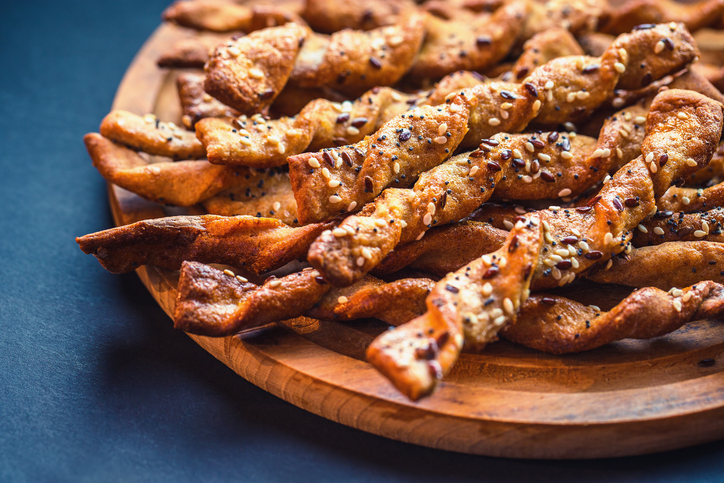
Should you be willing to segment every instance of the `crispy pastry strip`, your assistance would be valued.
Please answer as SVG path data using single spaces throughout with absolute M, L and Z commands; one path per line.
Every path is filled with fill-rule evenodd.
M 350 320 L 374 317 L 395 324 L 404 323 L 426 311 L 424 301 L 434 283 L 431 279 L 403 279 L 387 283 L 369 276 L 355 286 L 344 289 L 334 289 L 323 280 L 316 271 L 310 268 L 280 278 L 270 277 L 260 286 L 254 284 L 228 270 L 222 271 L 202 263 L 186 261 L 181 268 L 174 321 L 175 327 L 194 334 L 218 337 L 232 335 L 242 330 L 270 323 L 301 316 L 339 320 Z
M 689 322 L 705 318 L 720 317 L 724 314 L 724 287 L 717 282 L 704 281 L 683 289 L 673 289 L 667 293 L 651 286 L 634 292 L 609 311 L 604 313 L 597 307 L 589 306 L 558 296 L 539 294 L 532 295 L 522 306 L 515 324 L 506 326 L 501 332 L 501 336 L 516 343 L 545 352 L 556 354 L 579 352 L 593 349 L 617 340 L 628 338 L 647 339 L 662 336 L 679 328 Z
M 339 2 L 335 0 L 306 0 L 302 16 L 314 31 L 329 34 L 345 29 L 369 30 L 374 28 L 392 25 L 399 22 L 400 18 L 412 14 L 416 7 L 412 0 L 367 0 L 362 7 L 358 2 Z
M 185 127 L 193 129 L 196 123 L 201 119 L 209 117 L 235 117 L 240 115 L 239 112 L 225 105 L 212 97 L 204 91 L 204 84 L 205 76 L 202 74 L 184 72 L 179 74 L 177 81 L 178 92 L 183 114 L 182 121 Z
M 724 244 L 712 241 L 684 241 L 680 242 L 668 242 L 653 246 L 638 248 L 622 256 L 614 257 L 605 270 L 593 271 L 586 276 L 591 280 L 603 283 L 610 283 L 635 287 L 653 286 L 664 290 L 696 284 L 702 280 L 712 280 L 718 283 L 724 283 Z M 667 268 L 662 271 L 662 264 Z
M 157 61 L 158 66 L 164 68 L 190 68 L 203 69 L 204 64 L 209 60 L 209 52 L 217 46 L 232 37 L 232 33 L 226 33 L 222 34 L 207 32 L 198 32 L 194 36 L 182 39 L 173 44 L 169 49 L 161 54 Z
M 660 211 L 641 223 L 634 235 L 632 242 L 635 247 L 639 247 L 659 244 L 671 241 L 694 241 L 698 240 L 718 242 L 724 242 L 722 234 L 724 219 L 724 208 L 717 207 L 707 212 L 688 214 L 682 212 L 676 213 L 669 211 Z
M 119 145 L 97 133 L 89 133 L 83 139 L 94 166 L 106 180 L 149 200 L 164 204 L 183 206 L 191 206 L 224 190 L 241 184 L 249 172 L 249 168 L 239 167 L 216 166 L 204 161 L 188 161 L 149 163 L 135 151 Z
M 514 66 L 511 71 L 515 80 L 522 80 L 537 67 L 546 63 L 556 58 L 573 55 L 579 56 L 584 55 L 583 50 L 575 38 L 568 30 L 561 28 L 553 28 L 538 33 L 526 41 L 523 46 L 523 51 L 516 61 Z M 602 51 L 596 55 L 596 57 L 602 55 Z
M 383 189 L 391 184 L 408 185 L 417 176 L 444 161 L 465 136 L 468 113 L 476 101 L 463 93 L 452 97 L 446 105 L 438 107 L 424 106 L 392 119 L 383 125 L 375 134 L 354 145 L 326 150 L 320 153 L 306 153 L 289 158 L 290 176 L 299 212 L 299 218 L 303 223 L 323 220 L 354 209 L 374 199 Z
M 113 273 L 123 273 L 131 271 L 142 265 L 155 265 L 171 269 L 179 269 L 183 261 L 189 260 L 210 263 L 219 263 L 247 269 L 258 274 L 276 269 L 294 260 L 303 258 L 309 245 L 320 232 L 335 225 L 331 222 L 295 227 L 290 227 L 275 219 L 246 216 L 229 217 L 210 215 L 197 216 L 178 216 L 147 220 L 75 238 L 83 253 L 95 255 L 103 267 Z
M 656 201 L 659 209 L 663 211 L 684 212 L 690 213 L 715 208 L 724 205 L 724 183 L 719 183 L 710 187 L 701 189 L 678 187 L 672 187 Z M 683 184 L 684 178 L 679 178 L 675 182 Z
M 638 28 L 644 24 L 649 24 L 675 22 L 682 22 L 688 30 L 693 32 L 707 26 L 715 25 L 720 22 L 724 11 L 724 3 L 720 0 L 705 0 L 689 4 L 685 4 L 670 0 L 632 0 L 621 4 L 609 12 L 603 20 L 600 30 L 605 33 L 617 34 Z
M 182 266 L 178 287 L 177 302 L 173 319 L 175 328 L 196 334 L 215 337 L 232 335 L 242 330 L 296 317 L 312 307 L 330 288 L 319 276 L 318 272 L 310 268 L 279 278 L 271 277 L 259 286 L 234 276 L 232 272 L 219 270 L 202 263 L 185 261 Z
M 529 217 L 516 224 L 503 245 L 498 251 L 478 259 L 438 282 L 427 299 L 427 313 L 376 338 L 367 350 L 367 359 L 410 399 L 415 400 L 431 393 L 456 362 L 464 344 L 479 348 L 496 339 L 497 332 L 506 324 L 513 322 L 518 308 L 527 297 L 533 266 L 538 256 L 542 238 L 540 221 L 534 217 Z
M 181 159 L 200 159 L 206 157 L 206 150 L 193 133 L 179 128 L 174 124 L 159 121 L 154 114 L 148 114 L 142 117 L 127 111 L 119 110 L 114 110 L 105 117 L 100 126 L 100 133 L 105 137 L 136 150 L 140 150 L 149 154 L 168 157 L 176 160 Z
M 292 21 L 303 24 L 303 20 L 298 15 L 301 9 L 301 2 L 297 0 L 276 1 L 268 4 L 242 5 L 233 2 L 214 0 L 194 0 L 190 1 L 176 1 L 163 12 L 162 16 L 163 20 L 194 29 L 218 32 L 227 32 L 239 30 L 247 32 Z

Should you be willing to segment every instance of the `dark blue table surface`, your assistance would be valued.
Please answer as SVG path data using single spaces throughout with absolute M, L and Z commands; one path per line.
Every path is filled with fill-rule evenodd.
M 176 330 L 133 274 L 118 276 L 106 273 L 92 257 L 81 254 L 73 237 L 112 226 L 103 179 L 93 170 L 81 140 L 84 133 L 95 130 L 110 107 L 117 86 L 134 54 L 159 23 L 166 0 L 104 2 L 84 0 L 69 2 L 2 2 L 0 9 L 0 48 L 2 63 L 0 78 L 0 157 L 0 206 L 5 206 L 0 226 L 0 481 L 215 481 L 219 480 L 408 481 L 696 481 L 719 481 L 724 467 L 724 441 L 659 455 L 608 460 L 566 462 L 498 459 L 448 453 L 391 441 L 327 421 L 271 396 L 233 373 Z

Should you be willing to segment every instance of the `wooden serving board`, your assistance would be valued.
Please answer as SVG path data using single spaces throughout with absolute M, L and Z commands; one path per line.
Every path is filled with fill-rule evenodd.
M 441 449 L 475 454 L 521 458 L 592 458 L 642 454 L 684 447 L 724 437 L 724 324 L 701 320 L 665 337 L 647 341 L 623 341 L 580 355 L 551 356 L 501 341 L 491 345 L 481 354 L 464 354 L 436 394 L 415 404 L 402 396 L 364 360 L 364 348 L 385 325 L 371 320 L 344 324 L 320 321 L 302 327 L 269 326 L 237 336 L 222 338 L 191 336 L 198 344 L 250 382 L 291 403 L 333 421 L 393 439 Z M 113 107 L 143 114 L 154 111 L 162 120 L 180 120 L 174 73 L 156 67 L 155 61 L 163 50 L 189 32 L 164 24 L 154 33 L 131 64 L 119 88 Z M 142 219 L 177 214 L 110 184 L 109 195 L 116 224 L 125 224 Z M 142 281 L 168 315 L 173 313 L 178 273 L 153 267 L 142 267 L 137 271 Z M 603 307 L 617 303 L 617 296 L 596 292 L 596 302 Z

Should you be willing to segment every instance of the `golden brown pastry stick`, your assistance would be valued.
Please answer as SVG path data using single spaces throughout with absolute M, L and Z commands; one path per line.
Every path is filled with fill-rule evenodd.
M 303 257 L 311 241 L 322 231 L 334 225 L 334 222 L 315 224 L 298 227 L 290 227 L 275 219 L 246 216 L 229 217 L 210 215 L 196 216 L 180 216 L 141 221 L 133 224 L 110 229 L 76 238 L 77 242 L 84 253 L 96 256 L 103 267 L 114 273 L 123 273 L 131 271 L 142 265 L 154 265 L 177 270 L 185 260 L 209 263 L 220 263 L 250 270 L 258 274 L 274 270 L 289 262 Z
M 168 50 L 163 52 L 156 62 L 158 66 L 164 68 L 174 68 L 203 69 L 204 64 L 209 60 L 209 52 L 218 45 L 231 38 L 244 34 L 236 33 L 226 33 L 198 32 L 192 36 L 180 40 L 171 45 Z
M 724 205 L 724 183 L 719 183 L 715 185 L 707 188 L 697 188 L 671 187 L 666 193 L 657 200 L 658 210 L 690 213 L 700 211 L 707 210 Z M 684 179 L 680 178 L 675 181 L 683 185 Z
M 611 10 L 601 24 L 600 31 L 612 34 L 617 34 L 629 31 L 645 24 L 676 22 L 682 22 L 688 30 L 693 32 L 707 26 L 714 25 L 721 20 L 724 10 L 724 3 L 720 0 L 704 0 L 689 4 L 685 4 L 670 0 L 633 0 L 628 2 L 624 2 L 616 8 Z
M 183 206 L 191 206 L 233 186 L 238 186 L 249 172 L 249 168 L 239 167 L 216 166 L 204 161 L 188 161 L 149 163 L 135 151 L 119 145 L 97 133 L 89 133 L 83 139 L 94 166 L 106 180 L 149 200 L 164 204 Z
M 610 283 L 635 287 L 653 286 L 665 290 L 675 287 L 681 287 L 695 284 L 702 280 L 712 280 L 718 283 L 724 283 L 724 244 L 710 241 L 685 241 L 681 242 L 667 242 L 662 244 L 635 249 L 625 256 L 614 257 L 605 270 L 593 271 L 586 276 L 591 280 L 603 283 Z
M 185 127 L 192 129 L 199 120 L 209 117 L 235 117 L 241 115 L 238 111 L 225 105 L 212 97 L 204 91 L 204 84 L 205 76 L 202 74 L 187 72 L 181 72 L 177 78 L 177 86 L 182 110 L 183 114 L 182 121 Z
M 200 159 L 206 157 L 206 150 L 193 133 L 177 127 L 174 123 L 160 122 L 154 114 L 148 114 L 143 117 L 123 110 L 114 110 L 105 117 L 100 126 L 100 132 L 104 137 L 138 150 L 154 155 L 169 157 L 176 160 L 183 159 Z
M 599 32 L 586 32 L 576 37 L 579 44 L 584 51 L 586 55 L 597 57 L 602 55 L 604 51 L 608 48 L 615 39 L 614 35 L 607 34 Z
M 683 289 L 673 289 L 667 293 L 651 286 L 634 292 L 606 313 L 594 306 L 587 306 L 560 296 L 541 294 L 532 295 L 522 306 L 515 324 L 506 326 L 501 333 L 502 337 L 525 346 L 553 354 L 580 352 L 593 349 L 617 340 L 628 338 L 647 339 L 662 336 L 679 328 L 689 322 L 704 318 L 721 317 L 724 313 L 724 287 L 717 282 L 704 281 Z
M 403 17 L 412 13 L 417 8 L 412 0 L 367 0 L 362 4 L 352 1 L 320 0 L 306 0 L 302 16 L 314 31 L 329 34 L 345 29 L 367 30 L 395 24 Z
M 456 362 L 463 345 L 479 348 L 496 339 L 497 332 L 505 325 L 514 321 L 518 306 L 527 299 L 533 264 L 537 259 L 542 240 L 540 221 L 534 217 L 528 217 L 517 224 L 499 250 L 476 260 L 438 282 L 427 300 L 427 313 L 376 338 L 367 350 L 367 359 L 403 393 L 413 401 L 431 393 Z
M 708 166 L 698 171 L 687 178 L 684 186 L 688 188 L 695 187 L 710 187 L 716 185 L 724 180 L 724 145 L 720 145 L 719 149 L 715 154 Z
M 584 55 L 583 50 L 575 38 L 568 30 L 560 28 L 553 28 L 538 33 L 526 41 L 523 46 L 523 51 L 516 61 L 511 71 L 515 80 L 522 80 L 537 67 L 546 63 L 556 58 L 573 55 Z M 603 52 L 594 55 L 597 57 L 601 56 Z
M 164 11 L 162 17 L 166 21 L 171 22 L 188 28 L 218 32 L 228 32 L 238 30 L 247 32 L 292 21 L 303 23 L 298 14 L 301 10 L 302 2 L 298 0 L 277 0 L 273 2 L 257 2 L 253 5 L 244 5 L 233 2 L 218 0 L 196 0 L 188 1 L 182 0 L 175 2 Z
M 724 237 L 722 233 L 722 225 L 724 221 L 724 209 L 719 206 L 707 212 L 688 214 L 682 212 L 676 213 L 669 211 L 660 211 L 642 222 L 635 233 L 632 242 L 635 247 L 660 244 L 671 241 L 694 241 L 698 240 L 718 242 L 724 242 Z
M 485 254 L 495 251 L 501 247 L 507 235 L 507 231 L 496 228 L 489 224 L 472 221 L 468 221 L 430 229 L 422 239 L 398 246 L 390 253 L 371 272 L 376 275 L 383 275 L 393 273 L 406 267 L 413 268 L 439 276 L 443 276 L 454 271 Z
M 285 165 L 288 157 L 302 152 L 307 149 L 314 150 L 359 142 L 367 135 L 375 132 L 392 117 L 407 110 L 406 100 L 411 97 L 389 88 L 373 88 L 354 102 L 335 103 L 324 99 L 317 99 L 306 105 L 295 118 L 283 117 L 279 119 L 268 120 L 258 114 L 249 118 L 245 116 L 235 119 L 204 119 L 196 125 L 197 136 L 206 147 L 209 161 L 215 164 L 244 165 L 261 168 Z
M 299 219 L 304 223 L 328 219 L 341 213 L 352 211 L 375 198 L 386 187 L 392 185 L 408 186 L 419 174 L 443 162 L 459 144 L 465 135 L 468 113 L 476 101 L 463 93 L 450 98 L 448 104 L 438 107 L 423 106 L 396 117 L 386 123 L 373 135 L 354 145 L 326 150 L 320 153 L 306 153 L 289 158 L 290 176 L 299 212 Z
M 182 266 L 178 287 L 177 301 L 173 319 L 175 328 L 199 335 L 218 337 L 232 335 L 242 330 L 296 317 L 312 307 L 330 288 L 319 276 L 315 270 L 309 268 L 280 278 L 271 277 L 259 286 L 237 277 L 230 271 L 222 271 L 201 263 L 185 261 Z
M 269 170 L 255 170 L 245 175 L 243 183 L 222 192 L 201 202 L 205 209 L 211 214 L 228 216 L 233 215 L 247 215 L 261 217 L 275 218 L 291 226 L 299 226 L 296 204 L 289 179 L 288 173 L 279 169 L 271 169 Z
M 524 40 L 529 38 L 537 33 L 556 28 L 564 28 L 576 35 L 586 31 L 595 30 L 599 19 L 604 12 L 602 2 L 594 0 L 550 0 L 545 2 L 531 1 L 529 15 L 525 18 L 524 27 L 520 37 Z

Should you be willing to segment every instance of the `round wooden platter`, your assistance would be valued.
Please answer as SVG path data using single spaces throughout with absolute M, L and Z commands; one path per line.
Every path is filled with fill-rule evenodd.
M 435 448 L 475 454 L 521 458 L 594 458 L 642 454 L 684 447 L 724 437 L 724 326 L 714 321 L 697 321 L 670 335 L 649 341 L 624 340 L 587 353 L 560 357 L 536 352 L 502 341 L 492 344 L 482 354 L 464 354 L 436 394 L 417 403 L 409 402 L 364 360 L 364 348 L 385 326 L 373 320 L 342 324 L 323 320 L 297 326 L 274 325 L 226 338 L 189 337 L 241 376 L 282 399 L 331 420 L 389 438 Z M 113 107 L 143 114 L 154 111 L 162 120 L 177 122 L 180 118 L 174 72 L 156 68 L 155 59 L 175 41 L 191 33 L 169 25 L 161 25 L 144 46 L 128 70 L 118 90 Z M 125 224 L 142 219 L 182 213 L 143 200 L 111 184 L 108 191 L 116 224 Z M 153 267 L 141 267 L 137 273 L 166 313 L 173 314 L 178 273 Z M 615 288 L 605 294 L 584 288 L 578 294 L 603 306 L 616 304 Z

